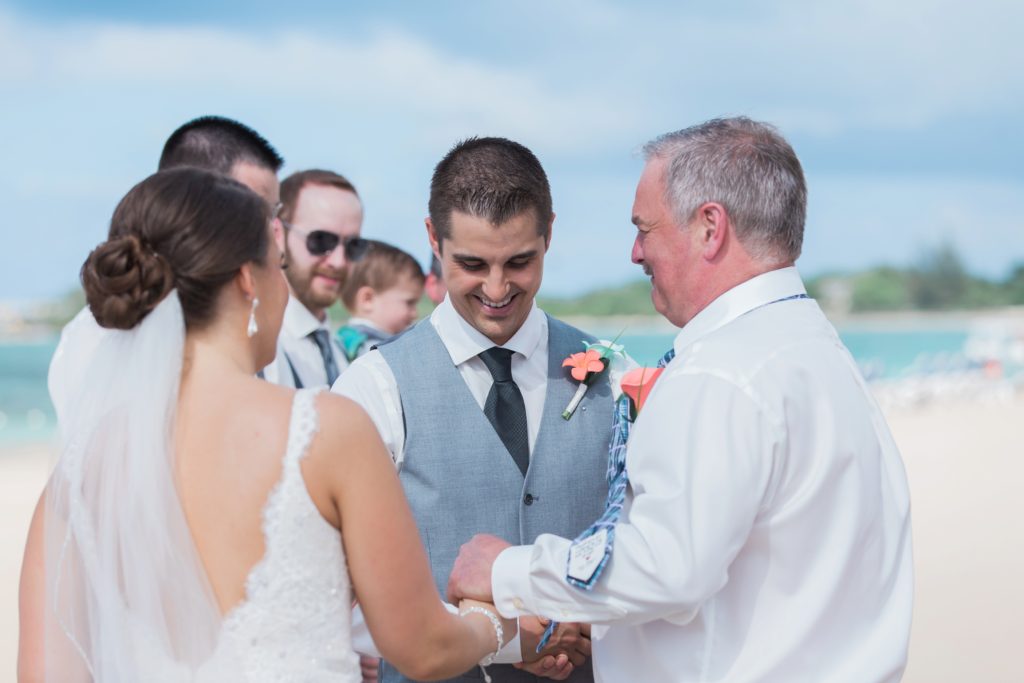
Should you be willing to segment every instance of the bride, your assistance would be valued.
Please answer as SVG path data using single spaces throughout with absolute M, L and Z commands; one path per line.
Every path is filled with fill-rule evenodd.
M 237 182 L 199 169 L 182 168 L 156 173 L 132 189 L 114 211 L 108 240 L 91 252 L 80 273 L 92 316 L 82 316 L 68 329 L 63 362 L 71 398 L 62 428 L 64 451 L 36 509 L 22 571 L 19 681 L 168 681 L 361 681 L 358 660 L 350 645 L 350 608 L 356 595 L 380 652 L 406 675 L 416 679 L 448 679 L 483 661 L 514 634 L 515 623 L 497 618 L 491 606 L 463 603 L 461 616 L 447 612 L 438 598 L 423 549 L 394 469 L 369 418 L 354 404 L 334 394 L 287 390 L 254 377 L 273 357 L 287 295 L 272 217 L 262 199 Z

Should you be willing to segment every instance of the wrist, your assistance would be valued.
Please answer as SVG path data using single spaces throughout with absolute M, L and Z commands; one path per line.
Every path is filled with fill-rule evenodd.
M 472 614 L 479 615 L 486 618 L 491 630 L 493 634 L 493 638 L 485 638 L 484 641 L 489 643 L 489 647 L 493 647 L 479 662 L 481 666 L 488 666 L 493 663 L 495 658 L 507 641 L 506 631 L 505 626 L 499 616 L 494 612 L 483 607 L 477 606 L 464 608 L 460 611 L 460 615 L 464 618 Z

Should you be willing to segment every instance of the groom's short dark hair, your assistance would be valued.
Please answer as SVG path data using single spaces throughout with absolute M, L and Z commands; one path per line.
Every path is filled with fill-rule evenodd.
M 172 133 L 166 142 L 157 167 L 161 170 L 182 166 L 191 166 L 229 175 L 237 163 L 248 163 L 277 173 L 283 164 L 283 159 L 268 141 L 251 128 L 239 122 L 221 116 L 203 116 L 185 123 Z
M 548 238 L 553 214 L 550 188 L 547 177 L 537 157 L 525 146 L 505 138 L 493 137 L 478 138 L 472 137 L 457 143 L 436 166 L 431 183 L 429 205 L 430 218 L 439 241 L 450 236 L 452 211 L 459 211 L 500 225 L 528 210 L 533 210 L 536 215 L 538 235 Z

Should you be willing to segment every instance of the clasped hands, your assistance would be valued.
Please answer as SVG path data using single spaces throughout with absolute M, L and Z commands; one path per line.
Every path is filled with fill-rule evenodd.
M 520 639 L 523 661 L 515 666 L 535 675 L 547 677 L 556 680 L 565 680 L 576 667 L 582 665 L 591 654 L 590 628 L 588 624 L 559 623 L 544 649 L 539 654 L 536 649 L 541 637 L 549 622 L 545 619 L 534 617 L 519 617 Z M 478 534 L 462 545 L 450 575 L 447 590 L 449 601 L 455 604 L 464 599 L 493 603 L 491 580 L 492 567 L 498 555 L 511 544 L 497 537 L 485 534 Z

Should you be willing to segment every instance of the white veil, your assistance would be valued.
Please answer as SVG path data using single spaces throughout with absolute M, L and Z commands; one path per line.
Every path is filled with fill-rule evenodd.
M 126 331 L 103 329 L 86 313 L 63 339 L 62 377 L 54 378 L 63 386 L 66 399 L 62 415 L 63 452 L 47 489 L 46 543 L 47 599 L 46 681 L 70 682 L 191 681 L 216 648 L 221 616 L 197 552 L 178 494 L 172 441 L 185 342 L 184 318 L 177 292 L 173 291 L 133 329 Z

